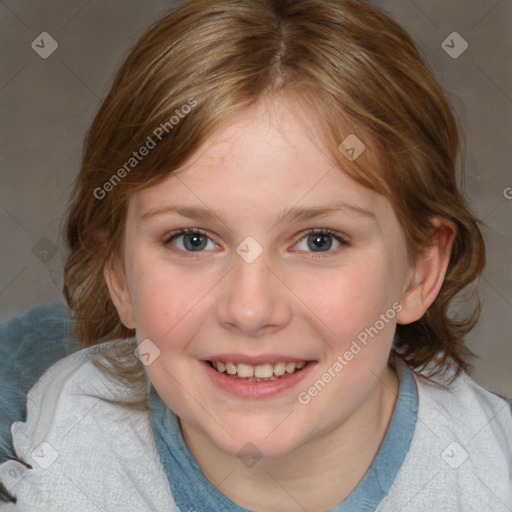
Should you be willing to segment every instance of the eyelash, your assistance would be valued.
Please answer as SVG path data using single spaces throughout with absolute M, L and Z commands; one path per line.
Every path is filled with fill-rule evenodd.
M 330 236 L 340 243 L 340 247 L 337 249 L 325 251 L 321 251 L 317 253 L 311 251 L 310 253 L 313 258 L 323 258 L 330 254 L 335 253 L 344 247 L 349 245 L 348 241 L 340 235 L 329 229 L 322 229 L 317 228 L 306 231 L 296 243 L 295 245 L 309 236 L 317 234 Z M 180 236 L 197 234 L 206 237 L 213 242 L 208 234 L 204 231 L 194 228 L 184 228 L 186 229 L 177 230 L 168 234 L 163 242 L 165 246 L 169 246 L 173 240 L 180 237 Z M 205 251 L 186 251 L 179 249 L 173 249 L 176 251 L 189 257 L 198 257 L 198 255 Z

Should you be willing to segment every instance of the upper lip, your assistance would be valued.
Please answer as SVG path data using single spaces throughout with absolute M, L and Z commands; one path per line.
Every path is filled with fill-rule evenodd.
M 220 361 L 224 362 L 241 363 L 256 366 L 261 364 L 270 363 L 272 364 L 280 362 L 294 362 L 296 363 L 304 361 L 312 361 L 310 359 L 278 354 L 264 354 L 256 356 L 249 356 L 244 354 L 232 353 L 226 353 L 210 356 L 205 358 L 206 361 L 211 361 L 216 362 Z

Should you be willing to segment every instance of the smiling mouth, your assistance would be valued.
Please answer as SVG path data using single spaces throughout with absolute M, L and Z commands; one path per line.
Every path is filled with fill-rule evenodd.
M 282 379 L 290 376 L 303 370 L 312 361 L 290 362 L 265 363 L 255 366 L 243 363 L 235 363 L 228 361 L 206 361 L 210 366 L 218 372 L 234 380 L 241 380 L 249 382 L 268 382 Z

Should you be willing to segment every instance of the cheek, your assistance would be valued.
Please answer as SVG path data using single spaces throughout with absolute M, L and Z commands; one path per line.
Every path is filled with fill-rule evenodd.
M 205 290 L 212 288 L 207 278 L 197 278 L 191 277 L 190 270 L 185 269 L 172 268 L 164 263 L 145 260 L 141 258 L 134 261 L 133 285 L 132 303 L 136 320 L 137 335 L 139 339 L 149 338 L 161 349 L 174 350 L 191 338 L 200 326 L 202 317 L 208 304 L 208 296 L 205 296 Z
M 300 286 L 300 296 L 305 298 L 303 302 L 310 311 L 309 316 L 316 319 L 314 324 L 323 325 L 322 331 L 325 335 L 325 340 L 330 340 L 330 344 L 336 344 L 339 350 L 366 329 L 371 326 L 392 306 L 394 293 L 390 293 L 389 275 L 382 264 L 360 263 L 346 267 L 322 277 L 317 276 L 306 279 Z

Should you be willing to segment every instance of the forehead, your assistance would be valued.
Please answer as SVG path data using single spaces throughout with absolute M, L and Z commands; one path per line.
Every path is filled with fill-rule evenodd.
M 216 132 L 192 157 L 187 163 L 159 184 L 140 191 L 132 198 L 130 209 L 138 218 L 149 210 L 167 204 L 180 202 L 215 210 L 219 209 L 227 211 L 245 209 L 261 216 L 272 215 L 292 206 L 320 206 L 326 203 L 346 203 L 374 213 L 378 216 L 389 215 L 390 204 L 382 195 L 359 184 L 343 171 L 323 144 L 316 128 L 314 119 L 290 99 L 274 98 L 264 100 L 238 112 L 230 121 Z

